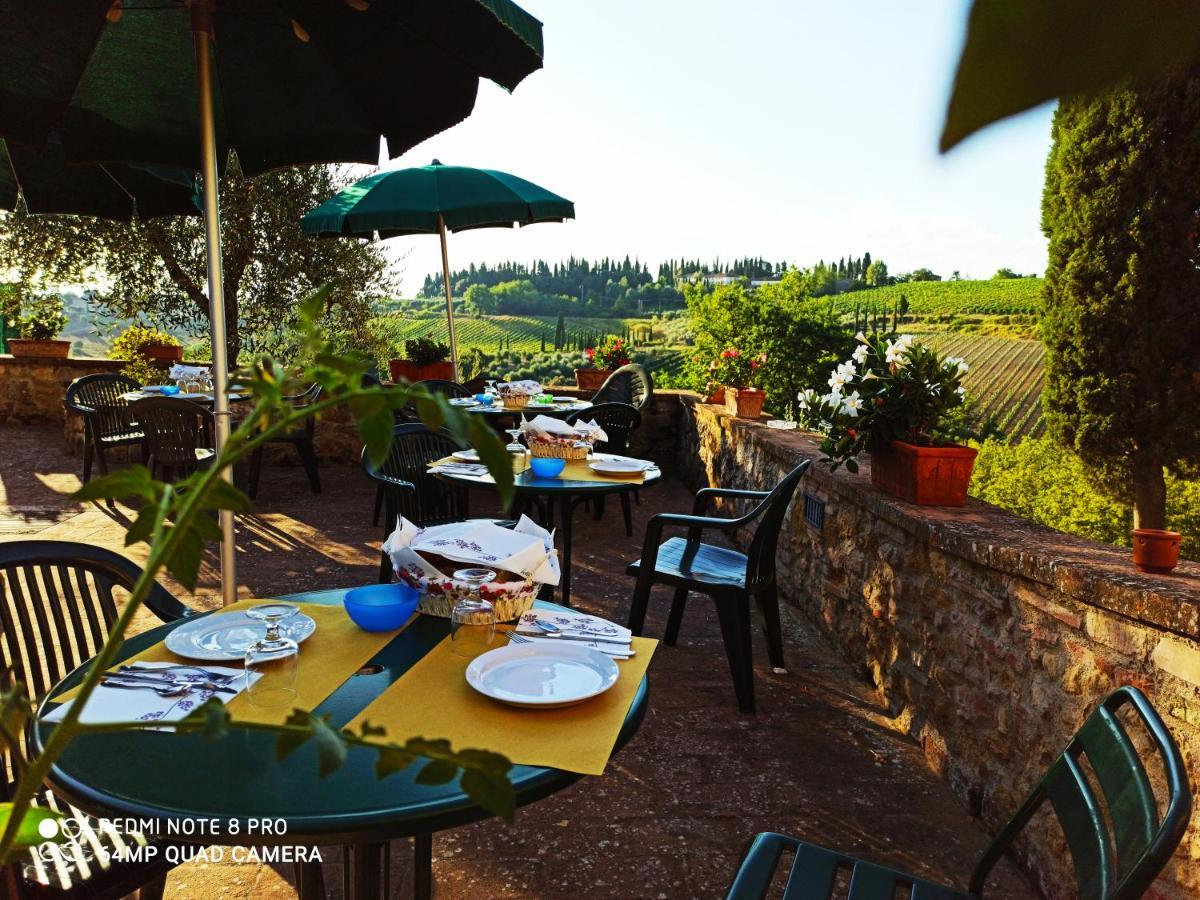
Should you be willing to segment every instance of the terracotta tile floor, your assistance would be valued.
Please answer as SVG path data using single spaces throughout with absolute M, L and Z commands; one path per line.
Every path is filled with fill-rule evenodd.
M 765 648 L 756 636 L 758 716 L 738 716 L 713 610 L 702 600 L 690 608 L 678 648 L 660 647 L 651 667 L 651 706 L 639 734 L 611 763 L 608 772 L 522 810 L 514 828 L 487 822 L 440 834 L 435 838 L 435 894 L 440 897 L 713 897 L 725 890 L 744 841 L 760 830 L 779 830 L 961 887 L 987 836 L 943 783 L 927 769 L 917 746 L 892 728 L 873 694 L 815 633 L 794 618 L 786 622 L 789 674 L 773 675 L 765 665 Z M 241 525 L 239 578 L 243 596 L 370 583 L 373 579 L 379 535 L 369 522 L 373 491 L 357 468 L 324 467 L 321 498 L 311 496 L 299 467 L 265 471 L 256 512 Z M 121 550 L 127 510 L 72 506 L 64 497 L 78 484 L 79 462 L 63 453 L 58 430 L 3 426 L 0 434 L 0 540 L 39 537 L 85 541 Z M 625 538 L 615 504 L 601 524 L 580 512 L 576 534 L 575 602 L 585 609 L 622 620 L 627 612 L 629 585 L 623 563 L 638 553 L 642 524 L 654 511 L 691 508 L 684 486 L 669 480 L 643 492 L 643 504 L 635 509 L 637 538 Z M 166 895 L 172 899 L 294 897 L 286 867 L 187 864 L 171 874 Z M 1010 864 L 1002 864 L 991 897 L 1031 897 L 1035 893 Z M 407 843 L 393 846 L 392 886 L 396 897 L 411 893 Z M 198 606 L 215 606 L 216 578 L 209 560 L 196 596 L 180 595 Z M 664 593 L 652 602 L 649 635 L 661 635 L 668 599 Z M 329 851 L 330 896 L 341 896 L 337 851 Z M 489 497 L 481 495 L 474 512 L 489 513 Z

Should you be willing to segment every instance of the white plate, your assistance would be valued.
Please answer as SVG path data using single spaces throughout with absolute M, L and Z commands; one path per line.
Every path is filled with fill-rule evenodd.
M 170 651 L 185 658 L 209 661 L 242 661 L 247 648 L 266 634 L 266 623 L 252 618 L 240 611 L 218 613 L 185 623 L 169 632 L 164 643 Z M 281 630 L 298 643 L 302 642 L 316 630 L 316 622 L 310 617 L 299 612 L 285 622 Z
M 477 451 L 473 449 L 465 449 L 453 453 L 451 458 L 466 462 L 479 462 L 479 456 Z
M 459 398 L 452 398 L 448 401 L 451 406 L 472 406 L 477 405 L 473 397 L 463 397 Z
M 469 685 L 483 695 L 509 705 L 527 708 L 557 708 L 582 702 L 609 690 L 618 679 L 619 671 L 613 659 L 591 648 L 567 644 L 546 646 L 512 644 L 492 650 L 476 658 L 467 666 L 466 679 Z
M 553 399 L 556 403 L 568 404 L 572 405 L 584 402 L 575 397 L 561 396 L 554 396 Z
M 618 458 L 599 459 L 589 463 L 589 468 L 596 472 L 603 474 L 632 474 L 646 471 L 651 466 L 647 462 L 638 460 Z

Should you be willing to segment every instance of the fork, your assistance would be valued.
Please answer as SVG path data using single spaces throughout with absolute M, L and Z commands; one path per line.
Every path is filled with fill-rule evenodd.
M 166 666 L 144 667 L 136 665 L 129 665 L 123 664 L 118 667 L 118 671 L 122 673 L 129 673 L 148 674 L 181 672 L 182 673 L 194 672 L 207 681 L 222 683 L 228 683 L 237 679 L 240 675 L 230 675 L 208 670 L 201 667 L 182 664 Z

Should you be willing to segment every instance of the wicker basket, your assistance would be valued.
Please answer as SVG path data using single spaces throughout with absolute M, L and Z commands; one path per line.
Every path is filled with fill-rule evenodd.
M 500 397 L 504 408 L 517 410 L 524 409 L 529 405 L 531 397 L 526 394 L 514 394 Z
M 556 442 L 552 443 L 534 441 L 530 443 L 530 451 L 533 457 L 559 458 L 567 460 L 586 460 L 590 449 L 587 445 L 574 445 Z
M 497 622 L 513 622 L 533 607 L 540 586 L 535 583 L 509 583 L 498 588 L 491 585 L 485 585 L 481 597 L 493 605 Z M 434 591 L 424 590 L 420 592 L 418 609 L 422 614 L 450 619 L 453 608 L 458 601 L 473 596 L 473 590 L 460 582 L 447 582 L 453 586 L 447 590 L 444 586 L 434 587 Z M 514 590 L 502 589 L 514 586 Z

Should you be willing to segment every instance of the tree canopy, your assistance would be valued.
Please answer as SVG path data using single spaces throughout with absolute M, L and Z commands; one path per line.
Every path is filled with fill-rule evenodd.
M 1166 80 L 1123 88 L 1096 99 L 1064 99 L 1055 115 L 1043 202 L 1043 229 L 1050 241 L 1042 325 L 1046 349 L 1045 417 L 1053 438 L 1077 452 L 1115 496 L 1133 499 L 1136 527 L 1163 528 L 1166 508 L 1164 467 L 1182 470 L 1200 458 L 1200 188 L 1200 73 L 1194 70 Z
M 395 287 L 385 258 L 375 245 L 352 239 L 317 239 L 303 235 L 298 224 L 302 215 L 338 191 L 347 180 L 340 169 L 328 166 L 286 168 L 245 178 L 232 155 L 220 187 L 225 295 L 230 356 L 235 360 L 240 349 L 287 354 L 292 347 L 298 301 L 327 281 L 337 281 L 336 304 L 331 306 L 325 324 L 337 347 L 362 346 L 371 300 Z M 20 208 L 0 219 L 0 257 L 13 266 L 24 283 L 95 284 L 98 312 L 118 318 L 143 317 L 155 325 L 195 335 L 208 332 L 207 275 L 203 223 L 198 217 L 174 217 L 129 223 L 65 215 L 32 215 Z

